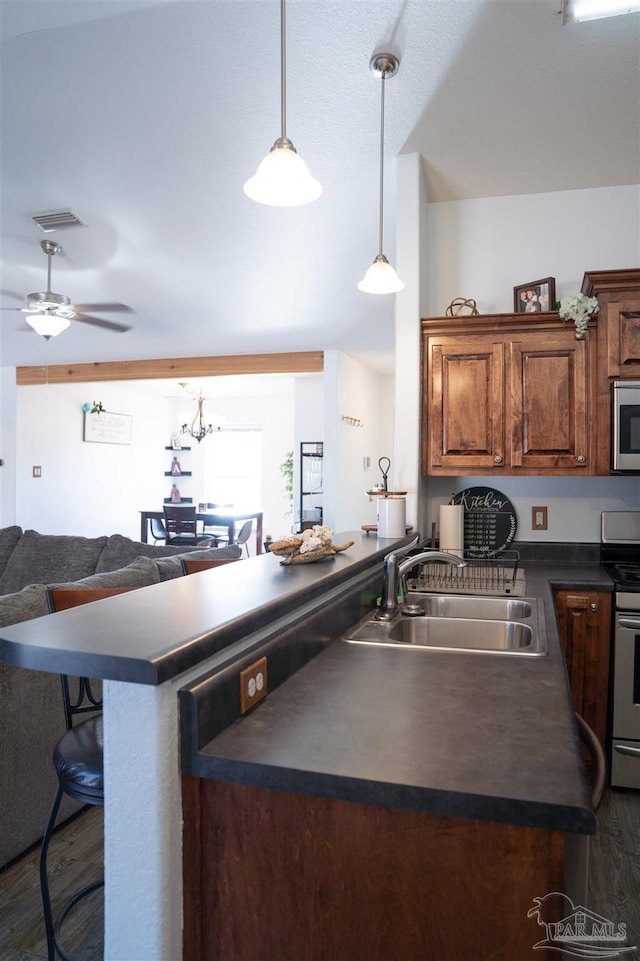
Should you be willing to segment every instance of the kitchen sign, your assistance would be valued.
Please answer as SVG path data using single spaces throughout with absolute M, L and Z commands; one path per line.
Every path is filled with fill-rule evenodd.
M 517 517 L 513 505 L 507 497 L 499 491 L 488 487 L 471 487 L 453 495 L 451 503 L 464 507 L 464 542 L 465 556 L 480 557 L 495 557 L 507 549 L 515 538 L 517 527 Z

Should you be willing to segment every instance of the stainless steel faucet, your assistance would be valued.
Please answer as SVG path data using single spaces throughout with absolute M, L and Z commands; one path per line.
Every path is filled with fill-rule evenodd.
M 408 550 L 418 543 L 419 535 L 407 545 L 389 553 L 384 559 L 384 578 L 381 602 L 374 618 L 378 620 L 389 620 L 395 616 L 398 610 L 398 591 L 403 582 L 406 573 L 419 563 L 425 561 L 441 561 L 460 568 L 467 566 L 467 562 L 456 555 L 447 552 L 435 550 L 426 550 L 416 555 L 406 556 Z

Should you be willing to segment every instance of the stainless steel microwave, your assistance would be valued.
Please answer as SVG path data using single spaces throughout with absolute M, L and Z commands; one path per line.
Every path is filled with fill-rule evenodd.
M 624 472 L 640 472 L 640 381 L 614 381 L 612 385 L 613 410 L 612 425 L 612 470 Z

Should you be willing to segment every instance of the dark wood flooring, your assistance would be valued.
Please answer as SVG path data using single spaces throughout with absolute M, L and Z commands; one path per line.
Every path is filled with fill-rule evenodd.
M 599 830 L 590 847 L 590 880 L 586 907 L 616 923 L 625 923 L 627 930 L 627 944 L 640 946 L 640 792 L 611 789 L 606 792 L 598 816 Z M 31 852 L 0 874 L 0 961 L 41 961 L 46 958 L 46 946 L 43 934 L 39 880 L 39 849 Z M 62 903 L 81 886 L 100 877 L 102 866 L 102 808 L 91 808 L 57 832 L 50 846 L 50 862 L 54 903 Z M 64 941 L 70 951 L 83 961 L 102 961 L 103 892 L 99 890 L 87 898 L 68 918 L 64 930 Z M 624 953 L 625 961 L 640 961 L 640 951 Z
M 40 850 L 38 846 L 0 874 L 0 961 L 40 961 L 47 958 L 39 880 L 39 862 Z M 54 914 L 82 887 L 101 877 L 103 857 L 103 808 L 91 807 L 56 832 L 49 847 L 49 875 Z M 69 915 L 63 926 L 63 942 L 68 952 L 82 961 L 101 961 L 103 936 L 103 888 L 85 897 Z

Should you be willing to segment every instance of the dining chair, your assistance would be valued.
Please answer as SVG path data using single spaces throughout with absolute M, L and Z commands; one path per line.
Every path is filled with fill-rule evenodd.
M 216 518 L 208 513 L 203 519 L 203 530 L 212 536 L 215 540 L 215 546 L 223 545 L 228 543 L 228 528 L 215 523 Z M 233 504 L 223 504 L 207 502 L 205 506 L 208 511 L 215 511 L 218 515 L 233 507 Z
M 154 540 L 154 544 L 161 540 L 166 542 L 167 535 L 167 531 L 163 522 L 160 518 L 150 517 L 150 533 Z
M 47 860 L 49 847 L 60 805 L 65 794 L 85 805 L 104 806 L 102 695 L 92 685 L 91 679 L 84 677 L 70 679 L 68 675 L 61 673 L 62 699 L 67 732 L 58 740 L 53 753 L 53 762 L 58 780 L 58 785 L 42 841 L 40 857 L 40 882 L 48 957 L 48 961 L 55 961 L 56 954 L 65 961 L 73 961 L 62 944 L 62 926 L 70 911 L 85 897 L 104 886 L 103 878 L 82 888 L 69 899 L 54 917 L 50 891 Z M 136 589 L 128 587 L 102 589 L 50 588 L 47 592 L 48 607 L 52 614 Z M 91 716 L 74 724 L 74 718 L 82 714 Z
M 247 542 L 251 536 L 253 525 L 253 520 L 247 520 L 243 525 L 236 539 L 235 540 L 236 544 L 244 545 L 248 557 L 250 556 Z
M 167 532 L 166 545 L 190 545 L 195 546 L 204 542 L 212 543 L 212 534 L 199 533 L 197 527 L 197 514 L 195 506 L 177 506 L 164 504 L 165 527 Z

